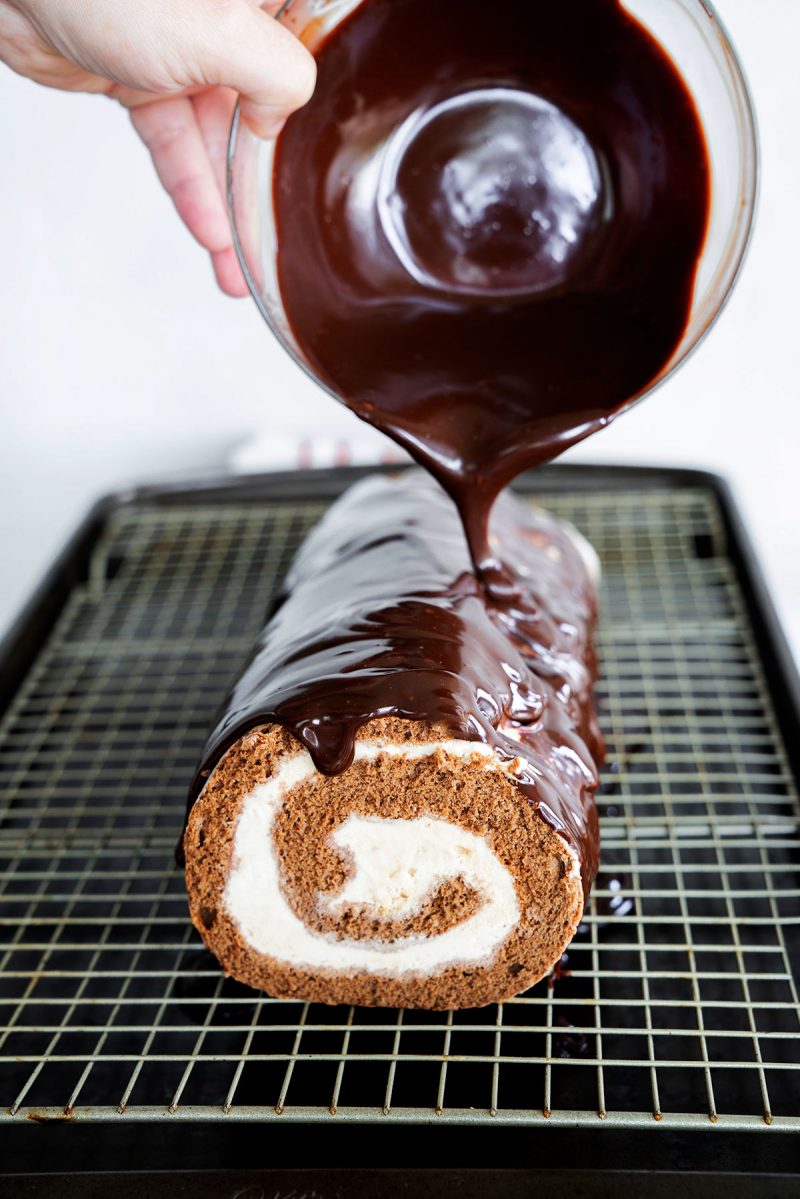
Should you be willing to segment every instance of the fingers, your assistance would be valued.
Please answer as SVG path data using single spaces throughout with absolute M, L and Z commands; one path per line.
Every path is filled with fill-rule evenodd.
M 230 129 L 237 97 L 233 89 L 221 88 L 211 88 L 203 91 L 194 96 L 192 102 L 196 119 L 219 193 L 224 200 L 226 188 L 227 152 Z
M 214 88 L 199 94 L 193 100 L 195 113 L 220 196 L 225 204 L 227 162 L 227 148 L 231 121 L 236 101 L 236 93 L 230 89 Z M 248 295 L 248 289 L 241 271 L 233 245 L 229 226 L 228 246 L 212 254 L 212 262 L 218 284 L 227 295 L 239 297 Z
M 290 113 L 307 101 L 313 90 L 316 71 L 314 59 L 297 38 L 252 0 L 176 0 L 168 6 L 157 6 L 142 28 L 137 6 L 121 8 L 131 19 L 122 27 L 110 22 L 103 2 L 84 8 L 70 3 L 56 7 L 55 35 L 48 20 L 45 33 L 17 8 L 18 0 L 0 0 L 0 56 L 14 69 L 44 84 L 68 89 L 105 92 L 130 108 L 132 123 L 150 151 L 158 176 L 192 235 L 210 252 L 219 285 L 230 295 L 245 295 L 247 289 L 236 259 L 224 200 L 226 144 L 236 91 L 241 93 L 243 118 L 260 136 L 275 136 Z M 276 11 L 280 0 L 267 0 L 266 9 Z
M 243 276 L 235 250 L 232 246 L 224 250 L 211 255 L 214 272 L 217 283 L 221 290 L 227 295 L 234 298 L 242 298 L 248 295 L 248 288 Z
M 181 218 L 201 245 L 212 252 L 224 249 L 229 242 L 227 218 L 191 102 L 188 97 L 171 97 L 131 110 L 131 120 L 150 153 L 160 181 L 172 199 Z
M 243 118 L 260 137 L 275 137 L 288 116 L 307 102 L 313 92 L 316 76 L 316 65 L 313 57 L 295 36 L 260 8 L 244 0 L 238 0 L 228 8 L 228 27 L 224 36 L 216 37 L 206 71 L 207 81 L 234 88 L 241 93 Z
M 131 120 L 150 152 L 160 181 L 170 195 L 180 216 L 198 242 L 211 253 L 212 263 L 218 284 L 225 294 L 235 297 L 245 296 L 248 290 L 235 253 L 224 198 L 228 131 L 236 94 L 225 89 L 216 88 L 190 98 L 185 96 L 156 101 L 131 110 Z

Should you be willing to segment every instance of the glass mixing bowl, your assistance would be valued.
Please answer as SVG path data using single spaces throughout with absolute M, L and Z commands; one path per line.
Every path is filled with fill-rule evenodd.
M 711 165 L 711 208 L 708 232 L 696 279 L 690 318 L 682 340 L 659 374 L 627 407 L 648 395 L 683 363 L 711 327 L 730 294 L 739 273 L 750 238 L 756 203 L 758 172 L 758 150 L 755 117 L 742 67 L 725 29 L 708 0 L 621 0 L 622 5 L 654 35 L 677 66 L 694 98 L 705 131 Z M 236 249 L 249 289 L 269 327 L 296 362 L 326 391 L 340 399 L 307 363 L 286 318 L 278 284 L 276 264 L 277 246 L 273 194 L 274 143 L 258 139 L 240 118 L 238 105 L 232 123 L 228 153 L 227 196 Z M 287 0 L 277 16 L 313 51 L 333 28 L 358 6 L 361 0 Z

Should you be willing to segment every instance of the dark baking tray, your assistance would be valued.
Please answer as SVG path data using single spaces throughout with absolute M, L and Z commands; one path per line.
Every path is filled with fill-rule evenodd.
M 739 1193 L 788 1195 L 797 1184 L 798 1140 L 786 1122 L 800 1114 L 800 1073 L 779 1115 L 754 1112 L 728 1117 L 713 1110 L 696 1126 L 667 1110 L 654 1112 L 651 1126 L 601 1111 L 590 1121 L 583 1112 L 559 1124 L 558 1117 L 517 1120 L 477 1110 L 471 1120 L 468 1092 L 458 1119 L 432 1108 L 428 1121 L 331 1117 L 273 1119 L 251 1106 L 241 1118 L 203 1119 L 201 1107 L 190 1121 L 155 1107 L 151 1118 L 94 1123 L 90 1109 L 55 1113 L 52 1106 L 24 1109 L 4 1124 L 4 1169 L 8 1175 L 3 1194 L 65 1194 L 67 1171 L 114 1171 L 114 1193 L 187 1194 L 283 1193 L 287 1189 L 311 1195 L 437 1193 L 454 1188 L 462 1195 L 533 1194 L 545 1183 L 552 1194 L 668 1193 L 712 1195 L 734 1184 Z M 647 512 L 658 510 L 658 536 L 675 540 L 676 551 L 721 571 L 713 585 L 734 595 L 736 615 L 755 651 L 756 700 L 768 708 L 795 789 L 800 773 L 800 685 L 753 552 L 727 487 L 716 477 L 698 472 L 606 467 L 554 467 L 520 479 L 518 490 L 564 504 L 594 540 L 607 540 L 622 575 L 631 568 L 629 549 L 613 540 L 616 495 L 626 511 L 631 544 L 654 537 Z M 285 510 L 322 504 L 367 471 L 352 469 L 211 480 L 146 487 L 100 500 L 65 549 L 0 648 L 0 707 L 5 710 L 19 698 L 75 596 L 96 569 L 98 550 L 123 515 L 197 509 L 227 513 L 273 504 Z M 108 1193 L 110 1178 L 82 1181 L 86 1193 Z M 110 582 L 119 568 L 113 543 L 102 567 Z M 448 1169 L 447 1184 L 441 1174 L 404 1172 L 422 1163 Z M 787 1062 L 798 1063 L 795 1036 L 786 1034 Z M 696 598 L 702 615 L 718 593 L 712 590 Z M 707 529 L 692 498 L 715 514 Z M 686 588 L 668 596 L 670 603 L 693 601 Z M 791 980 L 795 986 L 799 970 L 792 941 Z M 636 603 L 653 603 L 655 593 L 636 594 Z M 630 620 L 646 622 L 647 614 L 635 610 Z M 615 811 L 607 785 L 606 811 Z M 147 1176 L 118 1172 L 164 1171 Z

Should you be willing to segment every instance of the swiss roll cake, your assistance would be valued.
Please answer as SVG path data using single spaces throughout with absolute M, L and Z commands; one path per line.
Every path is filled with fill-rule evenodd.
M 474 576 L 458 512 L 443 491 L 421 471 L 362 480 L 333 505 L 302 545 L 249 663 L 234 686 L 208 741 L 191 790 L 183 845 L 191 919 L 226 974 L 274 996 L 322 1002 L 441 1009 L 489 1004 L 517 994 L 553 970 L 581 921 L 598 863 L 599 839 L 594 798 L 602 749 L 593 703 L 597 560 L 589 544 L 572 528 L 506 492 L 495 505 L 489 537 L 496 567 L 488 584 Z

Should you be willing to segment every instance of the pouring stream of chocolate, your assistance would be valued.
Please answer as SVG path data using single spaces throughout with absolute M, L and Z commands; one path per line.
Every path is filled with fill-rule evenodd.
M 524 469 L 543 463 L 607 424 L 658 377 L 679 344 L 689 319 L 694 282 L 708 224 L 710 171 L 703 131 L 691 94 L 661 45 L 615 0 L 494 0 L 364 0 L 326 39 L 317 53 L 318 81 L 312 102 L 290 119 L 278 142 L 274 175 L 278 282 L 289 325 L 307 363 L 356 414 L 391 436 L 437 477 L 459 506 L 476 570 L 490 584 L 497 568 L 486 537 L 489 511 L 499 491 Z
M 709 211 L 709 165 L 703 133 L 689 92 L 665 52 L 616 0 L 552 0 L 532 6 L 509 0 L 364 0 L 319 48 L 317 92 L 309 105 L 290 119 L 277 144 L 275 178 L 279 284 L 289 324 L 308 364 L 358 415 L 396 439 L 443 484 L 459 511 L 431 483 L 362 485 L 326 518 L 299 553 L 279 607 L 229 698 L 203 756 L 189 802 L 226 749 L 256 724 L 279 722 L 306 746 L 319 770 L 334 775 L 350 765 L 359 728 L 382 715 L 448 725 L 458 736 L 488 742 L 506 760 L 523 759 L 521 786 L 548 821 L 578 848 L 587 891 L 597 869 L 596 766 L 603 749 L 591 705 L 593 590 L 579 555 L 560 526 L 528 523 L 513 501 L 497 494 L 522 469 L 541 463 L 605 425 L 662 372 L 685 332 Z M 553 557 L 531 549 L 541 535 L 552 536 Z

